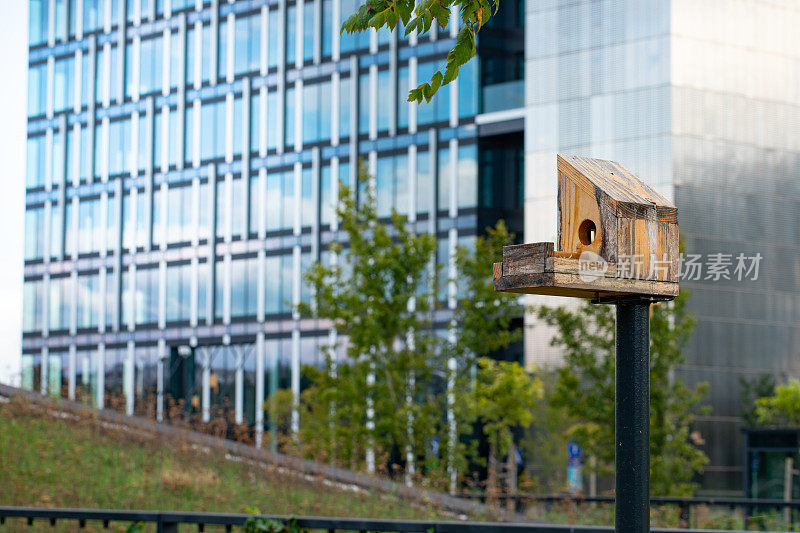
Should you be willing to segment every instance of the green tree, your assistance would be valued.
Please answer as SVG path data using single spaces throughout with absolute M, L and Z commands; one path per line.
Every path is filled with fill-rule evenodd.
M 403 216 L 393 211 L 390 224 L 383 223 L 377 215 L 374 185 L 362 166 L 360 172 L 361 190 L 355 191 L 341 185 L 338 212 L 340 230 L 346 235 L 346 248 L 340 243 L 332 243 L 331 252 L 339 258 L 338 263 L 313 265 L 305 277 L 316 295 L 313 304 L 300 304 L 299 311 L 305 315 L 329 319 L 338 333 L 346 337 L 347 365 L 337 365 L 330 357 L 325 371 L 310 374 L 313 388 L 304 394 L 302 444 L 319 456 L 324 445 L 331 457 L 337 455 L 351 465 L 359 465 L 362 452 L 368 448 L 376 452 L 377 465 L 383 463 L 392 451 L 410 446 L 417 454 L 423 453 L 432 427 L 430 415 L 435 409 L 426 386 L 440 360 L 430 328 L 429 312 L 432 305 L 431 261 L 436 249 L 435 236 L 428 234 L 415 235 Z M 332 440 L 308 438 L 325 430 Z M 414 420 L 416 431 L 409 431 L 408 420 Z
M 478 357 L 500 349 L 521 338 L 521 329 L 512 327 L 511 319 L 522 312 L 515 296 L 493 292 L 490 264 L 501 258 L 502 248 L 513 240 L 502 221 L 476 239 L 474 248 L 456 247 L 457 278 L 445 281 L 459 285 L 459 297 L 451 326 L 456 333 L 454 344 L 434 332 L 430 316 L 437 303 L 437 269 L 431 265 L 437 244 L 433 235 L 417 235 L 407 227 L 405 219 L 394 212 L 388 225 L 377 217 L 374 189 L 362 166 L 358 193 L 342 186 L 337 213 L 347 246 L 335 242 L 330 249 L 339 260 L 327 265 L 316 263 L 304 277 L 315 293 L 314 301 L 298 306 L 303 315 L 329 319 L 346 343 L 347 364 L 337 364 L 330 356 L 324 369 L 305 368 L 304 377 L 311 385 L 302 393 L 300 401 L 300 449 L 308 456 L 361 469 L 367 448 L 374 450 L 377 465 L 410 453 L 429 485 L 445 487 L 453 470 L 464 473 L 475 450 L 475 442 L 467 438 L 476 418 L 472 396 Z M 431 452 L 434 436 L 441 442 L 439 453 Z M 371 406 L 375 416 L 367 417 Z M 454 372 L 447 361 L 455 362 Z M 368 430 L 368 419 L 375 425 Z
M 489 354 L 503 348 L 520 339 L 522 335 L 521 328 L 512 326 L 512 320 L 522 314 L 518 295 L 509 293 L 499 293 L 494 290 L 492 279 L 492 264 L 501 260 L 503 247 L 513 243 L 513 235 L 509 233 L 504 221 L 500 219 L 494 227 L 486 228 L 485 235 L 476 237 L 474 249 L 458 246 L 456 252 L 457 276 L 456 282 L 459 286 L 459 297 L 455 317 L 459 330 L 457 349 L 459 357 L 465 358 L 468 363 L 474 364 L 476 357 Z
M 758 426 L 760 423 L 757 413 L 757 400 L 774 395 L 776 385 L 774 376 L 771 374 L 762 374 L 761 376 L 749 380 L 742 377 L 739 378 L 741 389 L 741 408 L 740 413 L 746 425 L 751 426 Z
M 458 297 L 453 322 L 456 332 L 454 344 L 446 344 L 444 352 L 453 357 L 456 363 L 455 383 L 453 387 L 451 405 L 443 407 L 452 411 L 458 428 L 457 442 L 450 443 L 449 433 L 443 438 L 453 466 L 459 472 L 466 473 L 470 458 L 479 464 L 483 459 L 477 456 L 477 442 L 467 440 L 471 445 L 465 445 L 463 438 L 475 422 L 477 414 L 470 396 L 474 393 L 475 381 L 479 358 L 495 353 L 520 339 L 522 335 L 521 328 L 513 325 L 511 321 L 522 313 L 518 295 L 494 292 L 492 276 L 492 263 L 501 260 L 503 247 L 513 243 L 513 234 L 509 233 L 504 221 L 500 220 L 492 227 L 487 227 L 484 234 L 477 237 L 472 247 L 457 246 L 455 255 L 456 265 L 456 279 L 449 280 L 458 286 Z
M 776 386 L 773 395 L 768 397 L 760 398 L 756 400 L 756 415 L 758 422 L 765 425 L 784 426 L 800 426 L 800 380 L 790 377 L 786 383 Z
M 614 461 L 615 318 L 613 306 L 584 304 L 576 310 L 542 307 L 539 311 L 540 318 L 557 329 L 552 344 L 563 349 L 565 363 L 559 368 L 556 388 L 551 400 L 557 406 L 564 407 L 576 421 L 567 433 L 586 450 L 587 455 L 596 457 L 598 473 L 612 473 Z M 684 361 L 682 351 L 695 325 L 694 317 L 687 310 L 688 293 L 683 291 L 674 301 L 652 305 L 650 329 L 651 338 L 650 359 L 650 417 L 651 492 L 660 495 L 690 495 L 696 489 L 692 479 L 708 461 L 706 454 L 690 442 L 690 428 L 696 412 L 708 412 L 700 403 L 708 388 L 708 383 L 702 383 L 693 389 L 688 388 L 681 379 L 674 376 L 675 367 Z
M 562 492 L 566 487 L 567 444 L 569 440 L 567 432 L 574 422 L 569 416 L 564 407 L 555 405 L 550 401 L 539 401 L 532 412 L 532 423 L 527 427 L 520 441 L 520 447 L 526 459 L 526 471 L 520 479 L 520 487 L 529 493 L 550 494 Z M 546 368 L 539 368 L 536 373 L 542 383 L 544 399 L 549 399 L 553 395 L 557 382 L 557 371 Z
M 427 33 L 435 22 L 443 31 L 449 23 L 456 24 L 455 20 L 451 21 L 451 6 L 459 12 L 460 25 L 455 44 L 447 55 L 445 64 L 434 73 L 429 81 L 421 84 L 409 92 L 408 101 L 429 102 L 441 85 L 445 85 L 457 78 L 460 68 L 474 56 L 476 51 L 476 34 L 497 11 L 499 7 L 499 0 L 452 0 L 422 0 L 415 5 L 415 0 L 369 0 L 344 21 L 341 31 L 349 33 L 361 32 L 372 28 L 376 29 L 386 28 L 393 31 L 400 22 L 405 28 L 405 36 L 414 31 L 421 36 Z
M 514 442 L 512 431 L 514 427 L 530 425 L 532 419 L 532 415 L 538 401 L 542 396 L 542 385 L 539 379 L 528 374 L 519 363 L 513 362 L 496 361 L 483 356 L 478 362 L 475 386 L 473 390 L 474 412 L 481 424 L 482 430 L 489 444 L 487 491 L 490 497 L 499 493 L 499 466 L 501 458 L 508 454 Z

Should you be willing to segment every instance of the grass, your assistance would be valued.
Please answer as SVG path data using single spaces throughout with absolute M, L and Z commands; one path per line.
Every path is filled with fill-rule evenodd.
M 416 504 L 387 495 L 358 491 L 227 457 L 217 451 L 135 435 L 121 428 L 110 427 L 91 417 L 84 418 L 47 413 L 21 399 L 0 404 L 0 505 L 126 509 L 151 509 L 243 513 L 254 507 L 265 514 L 452 520 L 453 516 L 431 507 Z

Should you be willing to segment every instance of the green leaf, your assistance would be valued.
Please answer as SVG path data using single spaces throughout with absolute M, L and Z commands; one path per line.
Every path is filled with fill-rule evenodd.
M 415 17 L 408 22 L 406 24 L 404 35 L 407 36 L 414 31 L 419 31 L 421 28 L 421 20 L 419 17 Z
M 416 88 L 409 91 L 408 102 L 422 102 L 423 98 L 422 89 L 421 91 L 421 86 Z
M 449 21 L 450 13 L 449 9 L 445 8 L 439 1 L 435 1 L 430 3 L 430 12 L 436 20 L 440 26 L 443 31 L 445 29 Z
M 459 67 L 452 63 L 448 63 L 443 80 L 443 84 L 448 84 L 458 77 Z
M 340 33 L 352 33 L 358 30 L 355 30 L 355 25 L 358 18 L 358 12 L 355 12 L 346 19 L 343 23 L 341 27 Z
M 430 90 L 431 96 L 435 94 L 438 90 L 442 83 L 443 76 L 440 70 L 433 75 L 430 81 Z
M 413 12 L 413 2 L 401 0 L 398 0 L 395 5 L 400 19 L 404 25 L 408 25 L 410 19 Z M 408 31 L 406 30 L 406 35 L 408 35 Z
M 379 29 L 386 25 L 390 29 L 394 29 L 397 23 L 398 18 L 396 13 L 393 11 L 392 7 L 389 7 L 377 13 L 368 21 L 368 25 L 376 29 Z
M 456 44 L 448 54 L 447 60 L 454 63 L 458 66 L 463 65 L 473 57 L 476 51 L 475 44 L 475 36 L 473 26 L 464 26 L 459 31 L 457 37 Z

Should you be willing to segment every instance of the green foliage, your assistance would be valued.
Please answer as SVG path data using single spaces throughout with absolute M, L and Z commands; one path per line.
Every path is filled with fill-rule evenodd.
M 315 264 L 305 277 L 315 293 L 314 303 L 298 306 L 302 315 L 330 319 L 341 339 L 346 338 L 347 362 L 339 365 L 328 348 L 325 369 L 304 368 L 304 378 L 311 384 L 300 397 L 300 447 L 304 455 L 361 470 L 367 448 L 374 450 L 378 467 L 387 464 L 390 458 L 410 452 L 415 458 L 416 472 L 430 487 L 445 488 L 449 480 L 448 465 L 464 473 L 476 441 L 460 438 L 471 430 L 476 417 L 473 379 L 478 357 L 503 347 L 520 337 L 520 330 L 511 330 L 511 317 L 521 311 L 514 297 L 493 292 L 490 265 L 501 257 L 502 247 L 512 240 L 503 222 L 476 240 L 474 250 L 456 247 L 457 280 L 446 280 L 462 286 L 452 327 L 459 329 L 454 343 L 434 333 L 431 317 L 437 303 L 437 271 L 433 264 L 436 248 L 434 235 L 414 233 L 402 216 L 393 212 L 390 224 L 378 219 L 373 184 L 362 166 L 360 195 L 343 185 L 337 214 L 348 245 L 334 244 L 331 250 L 338 259 L 329 265 Z M 368 397 L 372 405 L 374 429 L 367 429 Z M 490 419 L 495 434 L 503 423 L 512 423 L 509 416 L 500 420 Z M 453 435 L 445 414 L 450 411 L 456 420 L 457 434 Z M 440 442 L 438 453 L 432 453 L 431 444 L 434 439 Z M 455 372 L 448 368 L 448 359 L 456 359 Z M 452 386 L 449 398 L 447 392 L 449 382 Z
M 502 247 L 513 243 L 513 236 L 508 231 L 504 222 L 500 219 L 494 228 L 486 228 L 486 235 L 476 238 L 474 251 L 457 246 L 456 257 L 460 293 L 456 314 L 459 331 L 457 350 L 460 357 L 474 357 L 488 354 L 505 347 L 521 338 L 522 332 L 520 328 L 511 328 L 512 319 L 521 315 L 522 309 L 515 294 L 495 292 L 491 280 L 491 264 L 502 259 Z M 467 362 L 474 365 L 474 359 Z
M 286 452 L 294 443 L 294 439 L 291 433 L 292 414 L 295 407 L 295 400 L 294 395 L 291 389 L 280 389 L 271 393 L 264 403 L 264 407 L 265 411 L 272 413 L 274 426 L 276 430 L 277 446 L 280 451 Z
M 471 398 L 473 403 L 472 410 L 480 423 L 482 431 L 489 444 L 487 491 L 492 499 L 499 490 L 498 474 L 500 460 L 511 451 L 513 443 L 512 429 L 521 426 L 527 426 L 531 423 L 533 411 L 538 401 L 542 396 L 542 385 L 540 380 L 528 374 L 519 363 L 498 361 L 482 356 L 478 361 L 476 376 Z
M 314 305 L 300 305 L 301 314 L 330 319 L 338 333 L 347 337 L 348 364 L 338 365 L 329 357 L 324 371 L 307 370 L 307 377 L 313 385 L 302 394 L 301 439 L 306 453 L 358 468 L 368 445 L 372 446 L 380 463 L 395 449 L 405 450 L 408 445 L 417 456 L 424 455 L 427 444 L 439 429 L 437 422 L 441 399 L 429 388 L 437 370 L 444 367 L 430 324 L 430 312 L 434 303 L 432 258 L 436 249 L 435 236 L 428 234 L 416 235 L 402 216 L 394 212 L 389 225 L 378 219 L 373 183 L 362 167 L 360 177 L 365 186 L 359 195 L 345 186 L 341 186 L 341 200 L 337 211 L 341 229 L 347 236 L 347 250 L 337 243 L 331 247 L 340 260 L 332 265 L 315 264 L 305 277 L 316 294 Z M 367 397 L 373 402 L 375 430 L 366 431 Z M 409 420 L 413 420 L 413 431 L 408 431 Z
M 429 31 L 435 22 L 443 31 L 451 22 L 451 7 L 459 12 L 460 26 L 454 47 L 448 52 L 445 65 L 436 71 L 428 82 L 422 84 L 409 92 L 408 102 L 430 101 L 441 85 L 445 85 L 457 78 L 460 68 L 474 56 L 476 51 L 476 35 L 487 21 L 496 13 L 499 7 L 499 0 L 462 0 L 420 0 L 415 7 L 415 0 L 369 0 L 343 22 L 341 31 L 351 33 L 383 28 L 394 30 L 399 23 L 405 27 L 405 35 L 415 32 L 421 36 Z
M 252 515 L 246 521 L 241 530 L 245 533 L 300 533 L 308 530 L 300 528 L 297 524 L 296 518 L 291 517 L 286 520 L 279 520 L 271 518 L 267 518 L 258 516 L 260 513 L 258 509 L 248 509 L 247 512 Z
M 746 425 L 752 427 L 760 424 L 757 414 L 757 399 L 768 397 L 775 395 L 775 377 L 771 374 L 762 374 L 761 376 L 749 380 L 742 377 L 739 378 L 741 389 L 741 409 L 740 413 Z
M 760 398 L 756 400 L 756 417 L 759 423 L 764 425 L 783 426 L 800 426 L 800 380 L 790 377 L 786 383 L 776 386 L 773 395 L 768 397 Z
M 494 451 L 500 456 L 506 455 L 513 443 L 512 427 L 529 425 L 532 420 L 532 412 L 538 400 L 542 398 L 542 384 L 539 379 L 526 373 L 522 366 L 515 362 L 498 361 L 485 357 L 478 359 L 478 367 L 474 392 L 474 412 L 482 424 L 482 430 Z
M 576 310 L 541 307 L 539 317 L 557 330 L 552 344 L 563 348 L 564 364 L 558 371 L 557 385 L 551 401 L 557 406 L 564 408 L 576 421 L 568 430 L 568 435 L 581 445 L 589 456 L 597 456 L 598 472 L 612 473 L 614 461 L 614 397 L 615 375 L 614 311 L 612 306 L 584 304 Z M 692 478 L 708 461 L 705 453 L 690 442 L 690 428 L 696 412 L 708 412 L 699 404 L 709 388 L 707 383 L 702 383 L 691 389 L 674 375 L 675 368 L 684 361 L 682 351 L 696 322 L 686 309 L 688 293 L 682 292 L 673 302 L 654 305 L 651 312 L 650 385 L 651 427 L 650 431 L 651 491 L 659 495 L 691 495 L 695 488 Z
M 525 432 L 519 444 L 527 463 L 526 470 L 520 478 L 520 487 L 525 489 L 525 492 L 540 494 L 552 494 L 562 492 L 566 486 L 565 466 L 567 462 L 567 432 L 574 422 L 563 407 L 554 405 L 552 401 L 541 401 L 536 403 L 532 411 L 532 424 L 525 428 Z M 556 371 L 549 369 L 537 369 L 536 375 L 541 380 L 544 398 L 549 399 L 554 393 L 558 377 Z

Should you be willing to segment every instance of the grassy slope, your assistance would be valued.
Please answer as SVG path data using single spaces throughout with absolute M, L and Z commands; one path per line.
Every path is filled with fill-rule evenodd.
M 279 514 L 345 516 L 383 518 L 448 519 L 435 509 L 420 507 L 392 497 L 347 490 L 229 459 L 215 452 L 149 440 L 139 440 L 124 432 L 100 426 L 96 421 L 88 419 L 57 419 L 32 410 L 19 400 L 0 404 L 0 499 L 0 505 L 175 510 L 225 512 L 247 512 L 247 508 L 258 508 L 262 513 Z

